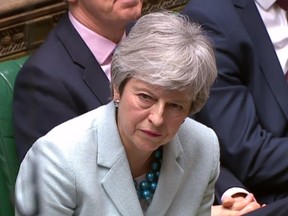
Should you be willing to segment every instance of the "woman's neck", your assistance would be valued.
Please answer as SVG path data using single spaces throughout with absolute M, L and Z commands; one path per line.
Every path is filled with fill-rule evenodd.
M 150 167 L 153 160 L 153 155 L 152 157 L 153 152 L 148 152 L 150 153 L 144 152 L 137 153 L 137 151 L 134 151 L 130 153 L 129 154 L 126 149 L 126 152 L 130 167 L 133 178 L 135 178 L 145 174 L 150 170 Z

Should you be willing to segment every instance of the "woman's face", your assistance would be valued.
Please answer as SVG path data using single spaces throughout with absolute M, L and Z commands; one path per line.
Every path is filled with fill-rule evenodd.
M 147 152 L 151 152 L 157 149 L 159 146 L 167 144 L 174 136 L 181 125 L 189 113 L 191 102 L 187 97 L 187 93 L 174 90 L 172 91 L 166 91 L 161 87 L 152 85 L 137 79 L 132 78 L 127 82 L 121 96 L 118 90 L 114 89 L 114 99 L 120 99 L 117 119 L 118 129 L 123 143 L 126 149 L 136 149 Z

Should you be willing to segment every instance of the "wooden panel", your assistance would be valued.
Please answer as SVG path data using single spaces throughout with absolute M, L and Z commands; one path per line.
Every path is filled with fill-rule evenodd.
M 41 44 L 55 24 L 57 23 L 60 17 L 66 11 L 66 4 L 61 0 L 0 0 L 0 61 L 25 55 L 30 53 Z
M 18 57 L 29 54 L 35 50 L 45 39 L 47 35 L 65 12 L 67 8 L 66 3 L 62 0 L 0 0 L 0 61 Z M 144 0 L 143 13 L 144 14 L 154 11 L 166 9 L 171 10 L 180 10 L 187 2 L 187 0 Z

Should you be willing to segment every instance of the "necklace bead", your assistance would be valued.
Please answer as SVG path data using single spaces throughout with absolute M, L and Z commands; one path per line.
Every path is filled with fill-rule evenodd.
M 134 183 L 137 193 L 139 199 L 144 199 L 142 200 L 148 201 L 152 199 L 155 191 L 157 187 L 158 179 L 160 174 L 162 155 L 162 148 L 155 150 L 153 154 L 155 160 L 151 165 L 151 170 L 146 174 L 145 179 L 146 180 L 141 181 L 138 186 L 136 180 L 134 180 Z

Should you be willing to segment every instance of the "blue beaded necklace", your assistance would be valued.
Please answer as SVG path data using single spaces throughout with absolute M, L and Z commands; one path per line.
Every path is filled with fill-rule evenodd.
M 135 179 L 134 178 L 134 182 L 137 193 L 139 199 L 144 199 L 142 200 L 148 201 L 152 199 L 155 191 L 157 187 L 158 180 L 160 173 L 161 164 L 162 160 L 162 148 L 155 150 L 153 154 L 153 155 L 155 159 L 153 163 L 152 161 L 151 168 L 151 169 L 146 175 L 146 176 L 145 180 L 141 181 L 138 185 Z

